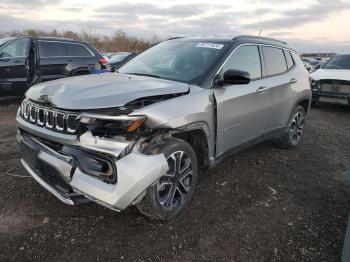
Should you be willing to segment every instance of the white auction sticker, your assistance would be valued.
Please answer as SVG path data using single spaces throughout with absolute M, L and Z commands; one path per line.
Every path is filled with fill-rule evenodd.
M 223 44 L 209 43 L 201 43 L 203 42 L 199 43 L 195 46 L 197 47 L 208 48 L 220 49 L 224 46 Z

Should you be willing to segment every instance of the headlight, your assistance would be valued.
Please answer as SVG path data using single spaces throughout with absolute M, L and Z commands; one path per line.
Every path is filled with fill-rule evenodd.
M 146 120 L 146 116 L 114 116 L 95 114 L 86 114 L 84 113 L 77 117 L 80 123 L 90 126 L 91 131 L 94 135 L 105 136 L 122 135 L 128 133 L 132 133 L 136 131 L 143 125 Z
M 311 84 L 311 88 L 314 90 L 318 90 L 319 88 L 319 82 L 318 81 L 312 80 Z

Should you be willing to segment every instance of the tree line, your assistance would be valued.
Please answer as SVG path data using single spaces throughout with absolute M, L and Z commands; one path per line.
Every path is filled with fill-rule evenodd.
M 91 31 L 82 31 L 78 33 L 71 31 L 66 31 L 60 32 L 56 30 L 49 31 L 37 30 L 23 30 L 25 31 L 20 31 L 0 32 L 0 38 L 4 37 L 19 36 L 28 36 L 59 37 L 68 38 L 76 40 L 85 41 L 90 43 L 101 52 L 119 52 L 123 51 L 132 52 L 138 52 L 143 51 L 156 44 L 161 41 L 157 36 L 153 36 L 147 40 L 127 35 L 125 32 L 120 30 L 115 32 L 112 36 L 102 35 L 95 33 Z

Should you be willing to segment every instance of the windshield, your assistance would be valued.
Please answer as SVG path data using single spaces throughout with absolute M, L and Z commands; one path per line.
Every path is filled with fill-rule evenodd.
M 111 57 L 109 61 L 109 63 L 116 63 L 121 62 L 130 55 L 128 54 L 130 53 L 120 53 L 122 54 L 117 54 Z
M 121 73 L 142 75 L 146 75 L 165 79 L 188 83 L 193 83 L 199 81 L 204 74 L 216 60 L 219 55 L 223 52 L 225 45 L 221 43 L 204 42 L 194 41 L 165 41 L 147 50 L 123 66 L 118 71 Z
M 337 55 L 339 56 L 335 56 L 328 61 L 324 66 L 323 69 L 345 69 L 349 70 L 350 68 L 350 55 Z

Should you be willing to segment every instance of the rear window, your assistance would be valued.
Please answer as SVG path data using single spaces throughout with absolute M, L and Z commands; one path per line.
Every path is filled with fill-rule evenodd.
M 67 43 L 65 44 L 68 54 L 68 56 L 81 57 L 91 57 L 92 55 L 91 53 L 86 47 L 81 44 L 73 44 Z
M 39 41 L 39 47 L 40 57 L 58 57 L 67 56 L 68 54 L 64 43 L 57 42 L 51 41 L 53 42 L 45 41 Z
M 287 65 L 285 57 L 282 49 L 278 48 L 270 47 L 262 47 L 262 49 L 264 60 L 266 72 L 266 75 L 269 76 L 279 74 L 284 72 L 287 71 Z
M 292 68 L 294 65 L 294 61 L 290 52 L 291 51 L 286 51 L 285 49 L 285 53 L 288 69 L 288 70 Z

